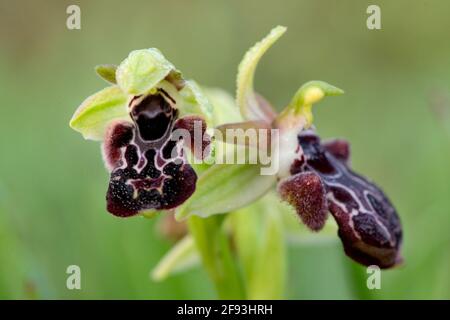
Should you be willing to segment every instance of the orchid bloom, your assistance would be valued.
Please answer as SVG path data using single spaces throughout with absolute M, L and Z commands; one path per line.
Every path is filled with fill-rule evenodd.
M 180 72 L 156 49 L 135 50 L 117 67 L 108 65 L 98 66 L 97 73 L 113 85 L 87 98 L 76 111 L 70 123 L 72 128 L 82 133 L 85 138 L 102 141 L 102 149 L 106 167 L 110 173 L 110 180 L 106 198 L 108 212 L 120 217 L 127 217 L 152 211 L 173 209 L 181 204 L 192 195 L 195 190 L 197 174 L 187 161 L 184 149 L 189 149 L 194 156 L 202 158 L 208 153 L 209 140 L 206 131 L 207 121 L 211 115 L 211 107 L 194 81 L 183 80 Z M 179 128 L 193 133 L 195 122 L 200 124 L 205 141 L 201 143 L 201 150 L 195 150 L 193 140 L 195 134 L 189 134 L 190 140 L 186 141 L 173 133 Z
M 181 73 L 155 48 L 132 51 L 119 66 L 103 65 L 97 67 L 97 73 L 112 85 L 87 98 L 76 111 L 69 125 L 88 139 L 101 141 L 104 161 L 110 176 L 106 198 L 106 209 L 115 216 L 126 217 L 139 215 L 153 216 L 155 212 L 170 210 L 177 221 L 187 220 L 189 231 L 160 262 L 153 272 L 153 278 L 160 280 L 199 254 L 206 269 L 224 298 L 242 297 L 245 290 L 248 297 L 280 297 L 282 290 L 285 270 L 284 227 L 281 215 L 280 202 L 274 201 L 272 190 L 276 190 L 280 198 L 294 208 L 300 220 L 312 231 L 320 231 L 324 226 L 330 211 L 338 226 L 338 233 L 347 255 L 361 264 L 389 268 L 401 263 L 402 230 L 399 217 L 387 196 L 376 185 L 352 170 L 349 163 L 350 149 L 348 142 L 341 139 L 322 142 L 313 125 L 312 106 L 326 96 L 341 95 L 343 90 L 321 81 L 310 81 L 302 86 L 283 110 L 278 114 L 266 99 L 253 90 L 253 79 L 258 62 L 271 45 L 285 32 L 286 28 L 278 26 L 269 35 L 249 50 L 238 68 L 236 103 L 220 90 L 202 89 L 193 81 L 184 79 Z M 278 171 L 271 175 L 261 175 L 259 164 L 239 164 L 195 163 L 192 159 L 203 159 L 216 151 L 221 142 L 218 136 L 208 134 L 213 127 L 225 135 L 227 129 L 258 129 L 277 130 L 279 139 L 257 143 L 257 148 L 266 148 L 268 142 L 279 162 Z M 240 285 L 241 279 L 239 268 L 234 265 L 232 250 L 236 250 L 244 266 L 247 287 Z M 262 280 L 269 273 L 278 278 L 267 284 L 265 295 L 259 290 Z M 195 128 L 200 128 L 201 142 L 196 141 Z M 188 136 L 178 136 L 178 130 L 184 130 Z M 230 236 L 234 237 L 234 248 L 228 242 Z M 258 232 L 264 232 L 266 237 L 257 237 Z
M 377 265 L 381 268 L 389 268 L 401 263 L 400 249 L 402 240 L 402 229 L 396 210 L 381 189 L 364 177 L 354 172 L 349 165 L 349 144 L 344 140 L 333 140 L 322 143 L 312 124 L 312 105 L 326 96 L 340 95 L 344 91 L 322 81 L 311 81 L 301 87 L 287 107 L 278 115 L 268 101 L 253 91 L 253 77 L 259 60 L 265 52 L 285 31 L 285 27 L 277 27 L 265 38 L 250 49 L 239 66 L 237 100 L 244 122 L 220 125 L 218 129 L 225 134 L 226 130 L 231 128 L 256 129 L 266 128 L 279 130 L 279 140 L 274 142 L 279 153 L 279 169 L 277 173 L 277 189 L 280 197 L 294 207 L 302 222 L 315 232 L 322 229 L 328 217 L 329 210 L 339 226 L 338 233 L 347 255 L 359 263 L 366 265 Z

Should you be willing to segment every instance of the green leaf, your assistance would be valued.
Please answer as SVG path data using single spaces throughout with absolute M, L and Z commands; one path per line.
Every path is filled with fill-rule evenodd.
M 174 66 L 166 59 L 158 49 L 154 48 L 131 51 L 129 55 L 119 66 L 116 73 L 117 82 L 124 92 L 133 95 L 138 95 L 147 93 L 157 85 L 161 81 L 167 77 L 171 72 L 176 70 Z
M 151 274 L 151 278 L 155 281 L 163 281 L 169 276 L 176 273 L 184 271 L 198 264 L 200 260 L 199 257 L 198 252 L 196 249 L 194 241 L 192 237 L 188 235 L 176 243 L 166 255 L 164 256 L 153 270 Z
M 238 209 L 249 204 L 263 195 L 275 184 L 276 178 L 272 176 L 260 174 L 260 166 L 249 164 L 216 164 L 205 171 L 198 180 L 195 193 L 182 205 L 176 209 L 176 219 L 181 220 L 191 215 L 195 215 L 203 217 L 207 217 L 211 215 L 218 214 Z
M 94 68 L 96 72 L 100 77 L 108 82 L 113 84 L 117 84 L 116 77 L 116 73 L 117 67 L 116 65 L 106 64 L 102 64 L 104 65 L 99 65 Z
M 103 140 L 106 127 L 112 121 L 122 119 L 131 121 L 127 108 L 127 97 L 118 86 L 110 86 L 88 97 L 78 108 L 70 121 L 70 127 L 82 134 L 85 139 L 99 140 Z
M 282 26 L 277 26 L 262 40 L 254 45 L 245 55 L 238 68 L 236 100 L 241 112 L 241 115 L 247 120 L 265 120 L 266 116 L 260 106 L 253 87 L 253 82 L 255 71 L 259 61 L 264 54 L 284 33 L 287 29 Z

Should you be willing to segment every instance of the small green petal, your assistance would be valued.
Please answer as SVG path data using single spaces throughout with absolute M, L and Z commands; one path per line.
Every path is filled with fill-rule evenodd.
M 340 95 L 344 93 L 344 91 L 328 83 L 321 81 L 310 81 L 301 86 L 294 96 L 290 104 L 290 105 L 300 107 L 306 105 L 311 105 L 315 103 L 320 101 L 324 96 L 336 96 Z
M 127 108 L 127 97 L 118 86 L 110 86 L 88 97 L 78 108 L 70 121 L 70 127 L 82 134 L 85 139 L 98 140 L 103 140 L 106 127 L 112 121 L 122 119 L 132 121 L 130 120 Z
M 189 235 L 177 242 L 165 256 L 161 259 L 157 265 L 153 270 L 151 274 L 151 278 L 155 281 L 162 281 L 171 275 L 181 272 L 185 271 L 194 266 L 199 264 L 200 258 L 193 239 L 193 238 Z
M 95 67 L 95 71 L 100 77 L 108 82 L 113 84 L 117 84 L 116 77 L 116 73 L 117 65 L 105 64 L 103 65 L 99 65 Z
M 324 96 L 337 96 L 343 94 L 344 91 L 334 86 L 322 81 L 311 81 L 304 84 L 296 93 L 288 106 L 282 111 L 277 120 L 279 122 L 283 118 L 294 118 L 299 116 L 305 118 L 305 127 L 309 127 L 313 123 L 312 106 L 313 104 L 319 102 Z
M 184 204 L 177 208 L 176 213 L 176 219 L 181 220 L 191 215 L 195 215 L 203 217 L 207 217 L 211 215 L 223 213 L 238 209 L 245 206 L 259 198 L 272 188 L 276 180 L 274 176 L 265 175 L 261 175 L 260 166 L 251 164 L 217 164 L 206 170 L 200 177 L 197 182 L 196 190 L 192 197 L 187 200 Z
M 151 48 L 132 51 L 129 55 L 119 66 L 116 73 L 117 82 L 124 92 L 133 95 L 138 95 L 146 93 L 156 86 L 159 82 L 167 77 L 175 68 L 162 54 L 158 49 Z
M 258 63 L 261 58 L 268 49 L 283 35 L 287 28 L 282 26 L 277 26 L 262 40 L 253 46 L 245 55 L 238 68 L 236 101 L 245 120 L 265 120 L 264 115 L 260 107 L 255 94 L 253 86 L 253 80 L 255 71 Z

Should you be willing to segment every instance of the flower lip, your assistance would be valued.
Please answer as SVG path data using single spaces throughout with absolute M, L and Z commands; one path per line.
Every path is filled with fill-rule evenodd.
M 365 265 L 377 265 L 381 268 L 389 268 L 398 264 L 401 260 L 400 251 L 402 240 L 402 230 L 400 220 L 395 209 L 383 191 L 373 183 L 351 170 L 348 166 L 349 148 L 348 143 L 343 140 L 338 140 L 322 143 L 318 135 L 312 130 L 306 130 L 299 133 L 298 140 L 303 152 L 300 157 L 294 161 L 291 167 L 291 176 L 288 180 L 292 186 L 287 185 L 285 181 L 280 182 L 279 188 L 281 196 L 293 205 L 302 219 L 311 229 L 316 230 L 305 216 L 311 216 L 312 211 L 317 215 L 316 219 L 323 216 L 320 206 L 315 206 L 313 211 L 309 210 L 311 202 L 310 195 L 315 194 L 315 199 L 326 198 L 326 205 L 338 224 L 339 230 L 338 234 L 342 241 L 346 254 L 356 261 Z M 317 194 L 319 189 L 314 187 L 317 183 L 304 183 L 302 177 L 306 174 L 315 175 L 314 181 L 319 179 L 324 186 L 322 196 Z M 305 195 L 302 197 L 295 197 L 300 193 Z
M 176 128 L 175 123 L 185 118 L 178 119 L 178 110 L 172 106 L 172 100 L 168 99 L 161 91 L 130 100 L 130 115 L 133 123 L 114 123 L 108 131 L 112 133 L 103 146 L 105 157 L 110 166 L 111 172 L 111 177 L 107 195 L 107 210 L 116 216 L 127 217 L 150 210 L 165 210 L 177 207 L 189 198 L 195 190 L 197 175 L 186 159 L 181 151 L 183 140 L 173 140 L 172 136 Z M 206 125 L 203 120 L 204 129 L 206 131 Z

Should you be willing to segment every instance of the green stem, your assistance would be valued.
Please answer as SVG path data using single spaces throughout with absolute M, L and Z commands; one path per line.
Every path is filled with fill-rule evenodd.
M 283 227 L 280 213 L 271 201 L 272 199 L 266 197 L 248 207 L 232 213 L 230 217 L 233 231 L 235 247 L 244 272 L 244 280 L 246 287 L 247 299 L 281 299 L 284 297 L 286 280 L 286 264 L 287 260 Z
M 228 236 L 223 227 L 224 215 L 214 215 L 207 218 L 202 218 L 195 216 L 190 217 L 188 221 L 189 229 L 195 241 L 197 248 L 200 253 L 204 267 L 214 284 L 220 299 L 245 299 L 245 293 L 242 278 L 232 253 Z

